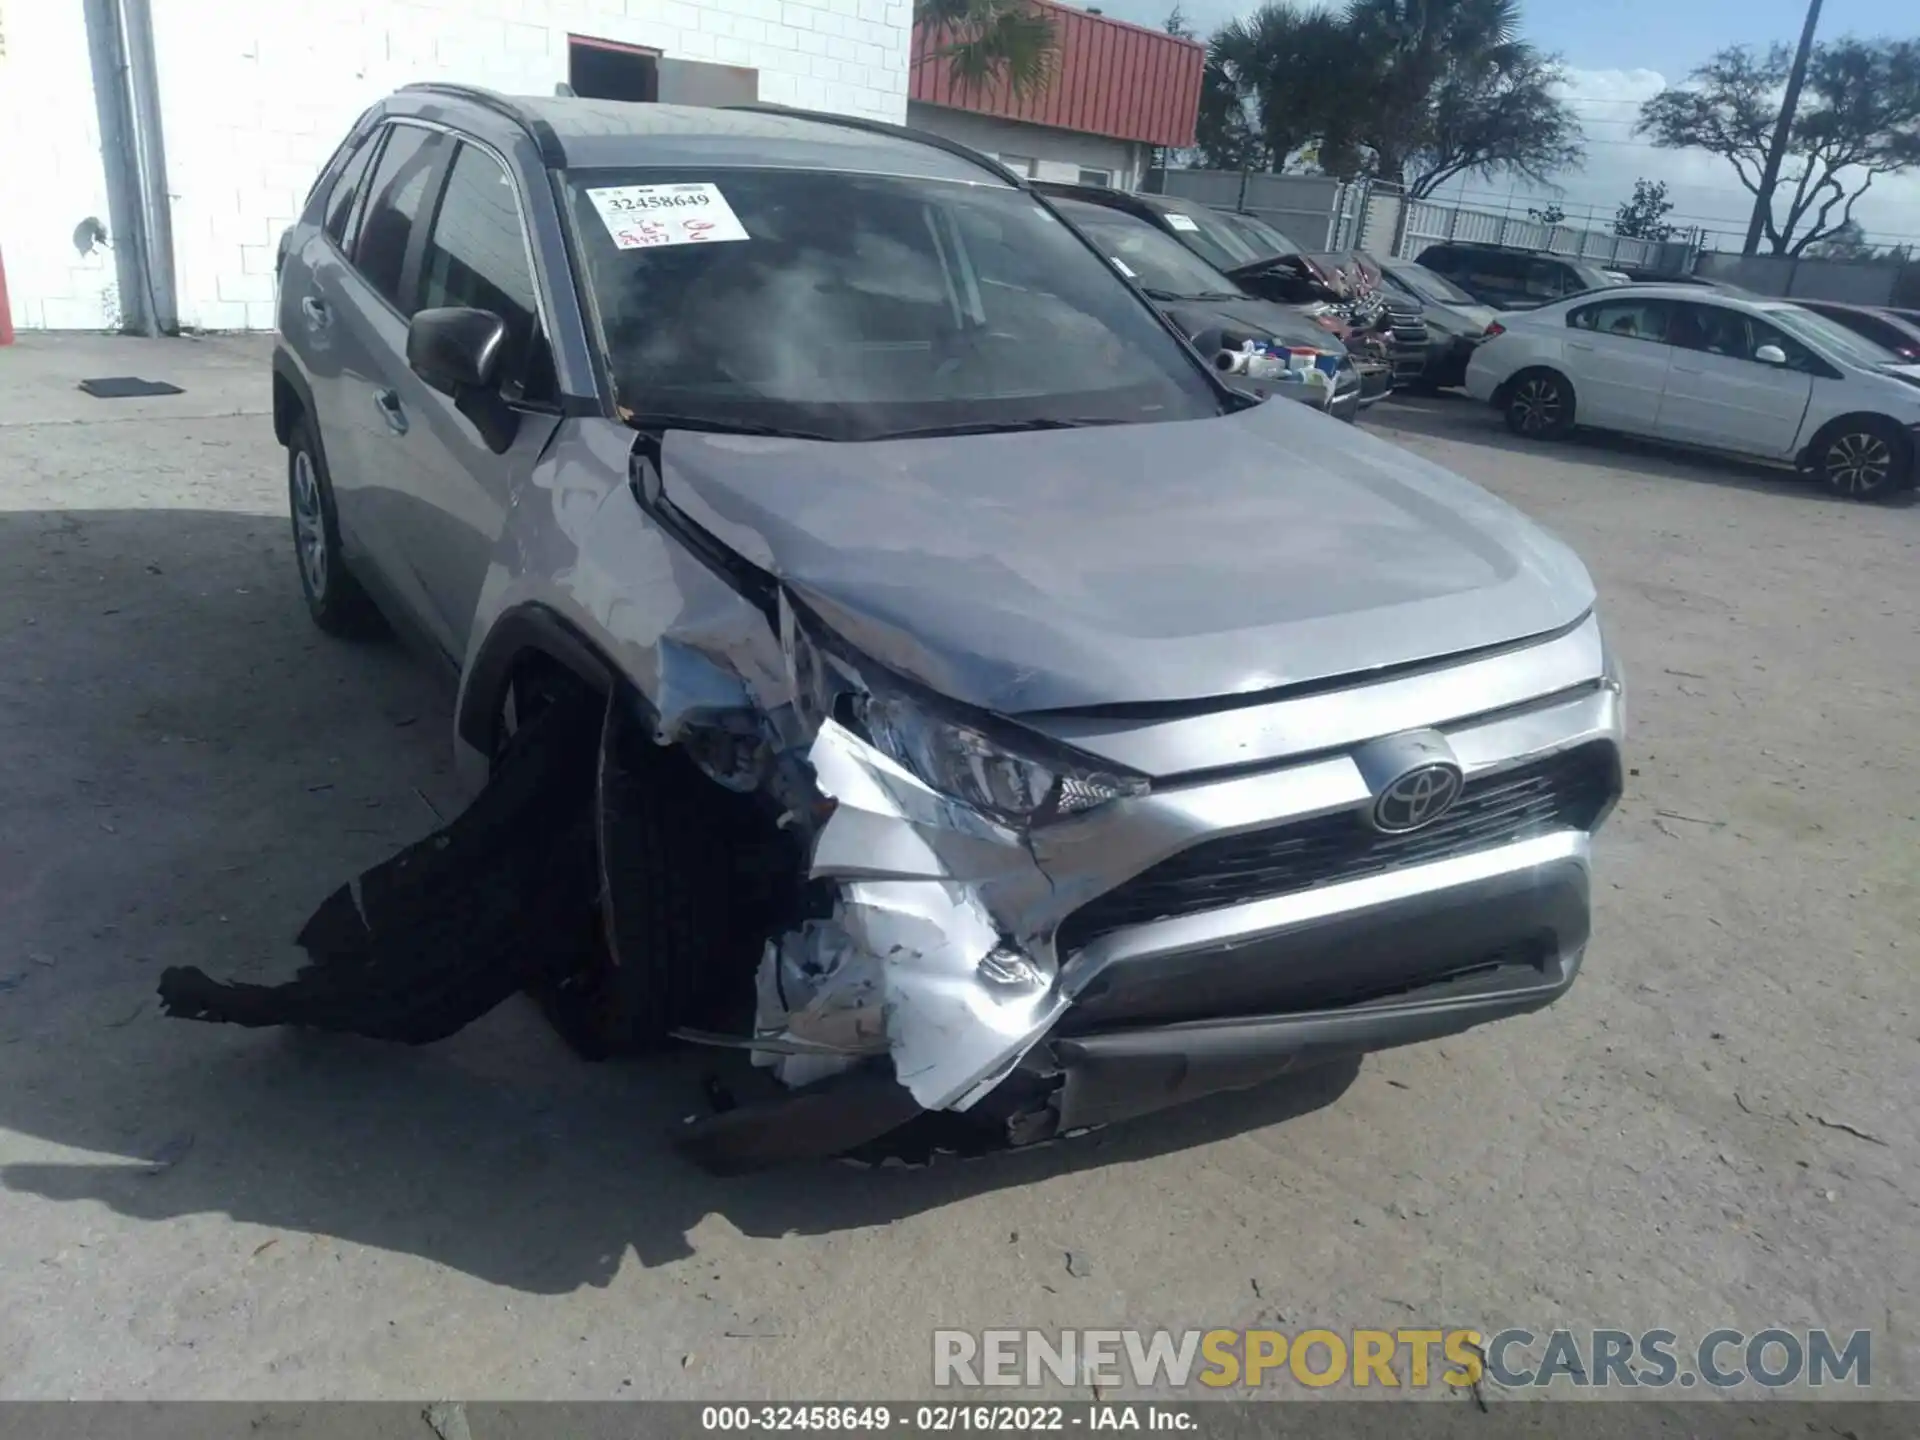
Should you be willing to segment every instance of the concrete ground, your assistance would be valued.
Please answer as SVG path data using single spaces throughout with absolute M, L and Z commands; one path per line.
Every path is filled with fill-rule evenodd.
M 1919 1068 L 1920 777 L 1912 703 L 1920 673 L 1920 510 L 1831 503 L 1786 477 L 1612 442 L 1522 446 L 1465 400 L 1382 406 L 1369 426 L 1490 486 L 1562 533 L 1591 564 L 1629 674 L 1633 769 L 1626 800 L 1599 843 L 1596 938 L 1582 982 L 1552 1011 L 1041 1151 L 902 1172 L 829 1165 L 722 1182 L 678 1161 L 660 1137 L 699 1102 L 702 1058 L 594 1067 L 575 1060 L 522 1002 L 426 1050 L 182 1023 L 156 1015 L 154 978 L 169 963 L 262 978 L 292 964 L 292 932 L 329 889 L 457 808 L 444 687 L 396 649 L 323 639 L 300 607 L 260 342 L 24 338 L 0 356 L 0 1354 L 0 1397 L 908 1396 L 928 1390 L 932 1326 L 1666 1326 L 1692 1339 L 1717 1326 L 1872 1328 L 1875 1393 L 1920 1396 Z M 174 380 L 184 395 L 93 401 L 74 382 L 105 373 Z

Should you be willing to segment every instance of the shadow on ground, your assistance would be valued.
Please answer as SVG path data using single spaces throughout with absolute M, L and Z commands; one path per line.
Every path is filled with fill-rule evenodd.
M 1623 435 L 1581 429 L 1559 441 L 1526 440 L 1510 433 L 1498 413 L 1456 390 L 1403 398 L 1395 396 L 1373 412 L 1367 424 L 1390 438 L 1397 432 L 1470 443 L 1555 463 L 1605 470 L 1612 479 L 1623 466 L 1644 477 L 1674 480 L 1754 492 L 1814 504 L 1853 505 L 1859 503 L 1833 494 L 1789 470 Z M 1882 503 L 1907 507 L 1917 502 L 1911 490 Z
M 450 694 L 395 646 L 343 646 L 312 631 L 299 600 L 282 516 L 175 510 L 0 512 L 0 624 L 15 640 L 0 692 L 0 812 L 10 817 L 0 856 L 0 950 L 0 980 L 0 1122 L 15 1153 L 57 1147 L 90 1154 L 28 1159 L 0 1167 L 6 1190 L 156 1221 L 213 1213 L 274 1230 L 287 1252 L 340 1240 L 413 1254 L 525 1292 L 557 1293 L 610 1283 L 629 1249 L 650 1266 L 692 1254 L 686 1234 L 711 1214 L 759 1237 L 867 1227 L 1064 1171 L 1129 1162 L 1284 1121 L 1337 1100 L 1359 1069 L 1350 1062 L 1043 1149 L 903 1170 L 824 1164 L 720 1181 L 681 1161 L 664 1140 L 674 1123 L 703 1106 L 711 1056 L 681 1052 L 649 1063 L 589 1065 L 569 1053 L 522 998 L 447 1041 L 419 1050 L 319 1035 L 241 1030 L 159 1018 L 152 987 L 164 965 L 198 964 L 217 976 L 270 979 L 296 964 L 290 936 L 331 887 L 434 825 L 428 807 L 459 804 L 447 743 Z

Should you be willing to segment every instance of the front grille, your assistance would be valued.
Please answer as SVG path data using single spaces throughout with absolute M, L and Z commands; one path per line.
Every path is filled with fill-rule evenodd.
M 1470 782 L 1454 806 L 1441 819 L 1419 831 L 1397 835 L 1375 831 L 1353 810 L 1265 830 L 1203 842 L 1158 864 L 1071 914 L 1057 936 L 1059 954 L 1066 956 L 1102 935 L 1125 927 L 1288 894 L 1483 849 L 1562 829 L 1591 829 L 1613 796 L 1618 782 L 1618 755 L 1611 744 L 1600 741 Z
M 1389 306 L 1389 326 L 1396 380 L 1404 381 L 1417 379 L 1425 368 L 1430 335 L 1422 313 L 1418 308 Z

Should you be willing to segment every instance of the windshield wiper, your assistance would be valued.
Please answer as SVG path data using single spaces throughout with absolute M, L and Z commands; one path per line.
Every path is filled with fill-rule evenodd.
M 980 434 L 1059 430 L 1094 427 L 1127 423 L 1118 419 L 1096 418 L 1042 418 L 1016 420 L 965 422 L 948 425 L 913 428 L 878 433 L 868 438 L 872 440 L 892 440 L 906 438 L 935 438 Z
M 676 414 L 665 412 L 635 412 L 622 408 L 618 413 L 623 421 L 636 430 L 663 432 L 670 430 L 682 430 L 709 433 L 827 441 L 836 438 L 821 432 L 771 425 L 758 422 Z

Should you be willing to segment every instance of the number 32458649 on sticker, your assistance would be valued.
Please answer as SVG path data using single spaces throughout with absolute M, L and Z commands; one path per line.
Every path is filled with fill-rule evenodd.
M 751 238 L 716 185 L 703 183 L 590 188 L 587 193 L 617 249 L 745 240 Z

